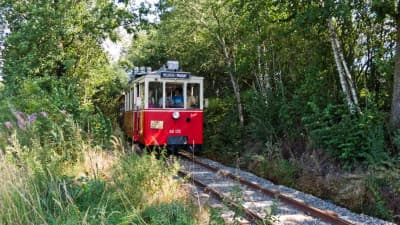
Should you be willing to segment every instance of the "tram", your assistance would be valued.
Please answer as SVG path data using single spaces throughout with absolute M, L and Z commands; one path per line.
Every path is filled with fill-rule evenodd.
M 176 61 L 168 61 L 167 66 L 157 71 L 152 71 L 143 67 L 134 71 L 134 77 L 127 90 L 124 96 L 123 113 L 123 129 L 126 135 L 134 141 L 143 146 L 152 147 L 154 146 L 165 147 L 170 151 L 174 152 L 178 149 L 182 148 L 195 153 L 200 152 L 203 142 L 203 77 L 194 76 L 187 72 L 179 71 L 179 63 Z

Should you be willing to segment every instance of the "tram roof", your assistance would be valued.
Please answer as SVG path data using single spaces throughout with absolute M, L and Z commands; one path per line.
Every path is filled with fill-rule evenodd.
M 188 72 L 178 71 L 174 71 L 165 70 L 161 71 L 154 71 L 150 72 L 138 73 L 134 74 L 134 78 L 129 82 L 138 82 L 147 79 L 155 79 L 155 78 L 163 80 L 175 80 L 173 81 L 181 80 L 179 81 L 188 80 L 203 80 L 204 78 L 205 77 L 195 76 Z

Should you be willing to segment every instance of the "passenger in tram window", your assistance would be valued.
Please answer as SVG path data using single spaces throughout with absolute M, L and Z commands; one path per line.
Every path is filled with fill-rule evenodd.
M 148 105 L 149 108 L 156 108 L 155 99 L 153 93 L 153 91 L 151 90 L 149 90 L 149 94 Z
M 195 95 L 194 97 L 194 92 L 195 92 L 194 88 L 196 87 L 189 85 L 187 87 L 187 104 L 186 102 L 187 108 L 194 108 L 198 107 L 197 104 L 197 99 Z
M 183 97 L 181 93 L 181 90 L 178 88 L 176 88 L 174 92 L 174 95 L 172 100 L 173 100 L 174 107 L 183 108 L 183 104 L 184 102 Z
M 188 107 L 186 108 L 196 108 L 196 97 L 194 96 L 188 96 L 187 101 L 187 105 Z

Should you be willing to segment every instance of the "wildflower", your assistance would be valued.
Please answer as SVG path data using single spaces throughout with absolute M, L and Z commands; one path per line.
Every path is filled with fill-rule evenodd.
M 5 122 L 4 124 L 7 129 L 11 129 L 12 127 L 12 123 L 9 121 Z
M 27 124 L 31 123 L 37 119 L 37 117 L 36 113 L 32 113 L 34 114 L 28 115 L 28 119 L 27 119 L 26 123 L 29 123 Z
M 17 120 L 17 124 L 20 129 L 24 129 L 26 124 L 26 122 L 23 117 L 24 113 L 20 112 L 18 112 L 14 114 Z
M 19 111 L 18 110 L 17 115 L 18 115 L 22 117 L 26 116 L 25 115 L 23 112 Z
M 46 117 L 47 117 L 47 113 L 45 111 L 41 111 L 43 112 L 40 112 L 41 116 Z

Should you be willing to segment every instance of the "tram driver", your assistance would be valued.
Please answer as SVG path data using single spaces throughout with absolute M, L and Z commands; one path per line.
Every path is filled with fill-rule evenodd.
M 183 96 L 180 89 L 178 88 L 177 87 L 174 91 L 174 95 L 172 99 L 173 101 L 173 106 L 179 108 L 183 108 L 183 105 L 184 101 Z

